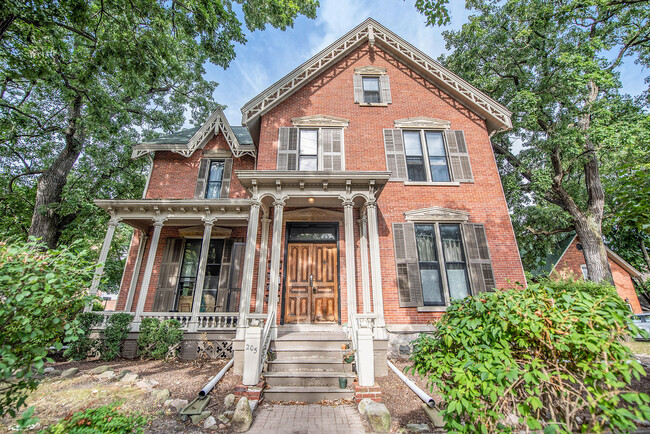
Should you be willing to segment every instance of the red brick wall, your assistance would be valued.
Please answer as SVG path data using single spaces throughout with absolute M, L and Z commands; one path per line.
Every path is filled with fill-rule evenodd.
M 451 208 L 470 212 L 470 221 L 485 224 L 497 285 L 501 287 L 512 285 L 514 281 L 524 282 L 523 271 L 497 168 L 485 124 L 482 119 L 404 65 L 377 48 L 372 49 L 366 44 L 356 50 L 263 116 L 261 124 L 260 147 L 258 158 L 258 170 L 272 170 L 276 168 L 278 137 L 278 127 L 291 125 L 291 118 L 319 114 L 341 117 L 351 120 L 344 134 L 346 170 L 386 170 L 382 129 L 394 127 L 394 120 L 419 116 L 432 117 L 451 121 L 451 128 L 465 131 L 475 182 L 458 186 L 405 186 L 403 182 L 388 182 L 379 199 L 379 224 L 384 302 L 387 323 L 426 323 L 437 314 L 419 312 L 414 308 L 399 308 L 392 236 L 392 222 L 404 222 L 403 211 L 436 206 Z M 385 107 L 362 107 L 353 100 L 353 68 L 371 65 L 386 67 L 389 76 L 393 103 Z M 357 282 L 360 293 L 361 279 L 358 273 Z
M 564 254 L 560 259 L 554 269 L 554 276 L 561 278 L 568 278 L 583 279 L 581 265 L 585 263 L 584 254 L 576 248 L 578 242 L 576 237 Z M 624 300 L 628 300 L 633 309 L 634 313 L 642 313 L 642 311 L 631 277 L 623 268 L 609 258 L 609 263 L 618 295 Z

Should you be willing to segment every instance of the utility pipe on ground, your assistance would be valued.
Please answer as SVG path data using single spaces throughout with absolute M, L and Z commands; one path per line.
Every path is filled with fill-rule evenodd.
M 418 396 L 426 405 L 433 409 L 435 405 L 435 401 L 414 383 L 409 379 L 393 364 L 387 360 L 388 367 Z
M 225 374 L 232 366 L 234 362 L 234 356 L 221 370 L 218 374 L 209 381 L 198 394 L 201 399 L 205 397 L 214 387 L 217 383 Z

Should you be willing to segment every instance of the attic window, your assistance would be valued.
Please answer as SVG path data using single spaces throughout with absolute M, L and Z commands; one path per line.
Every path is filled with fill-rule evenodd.
M 392 102 L 389 79 L 386 68 L 375 66 L 367 66 L 365 67 L 355 68 L 355 73 L 353 77 L 354 97 L 354 102 L 363 106 L 385 106 Z
M 363 95 L 363 102 L 372 104 L 375 103 L 380 103 L 380 92 L 379 77 L 365 76 L 362 77 Z

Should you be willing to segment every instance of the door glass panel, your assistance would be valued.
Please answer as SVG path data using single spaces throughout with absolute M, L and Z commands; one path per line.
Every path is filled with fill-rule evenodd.
M 204 286 L 200 309 L 200 312 L 220 312 L 223 307 L 221 306 L 217 306 L 217 293 L 218 289 L 221 265 L 221 261 L 223 246 L 223 240 L 220 239 L 210 240 L 210 248 L 209 246 L 205 275 Z
M 190 312 L 192 305 L 195 287 L 198 264 L 202 240 L 186 240 L 185 245 L 178 286 L 176 300 L 176 310 L 180 312 Z

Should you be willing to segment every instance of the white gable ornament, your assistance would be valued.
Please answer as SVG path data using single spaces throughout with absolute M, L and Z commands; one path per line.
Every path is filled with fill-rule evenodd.
M 436 129 L 440 130 L 443 129 L 450 129 L 450 121 L 422 116 L 417 117 L 395 120 L 394 123 L 394 128 L 413 128 Z
M 292 123 L 294 127 L 340 127 L 344 128 L 348 127 L 350 122 L 348 119 L 328 115 L 318 114 L 314 115 L 292 118 Z
M 362 75 L 385 75 L 387 72 L 387 68 L 383 67 L 368 65 L 370 66 L 359 67 L 354 69 L 355 73 L 355 74 Z
M 465 211 L 451 209 L 440 207 L 431 207 L 422 209 L 407 211 L 403 213 L 407 222 L 465 222 L 469 220 L 469 213 Z

